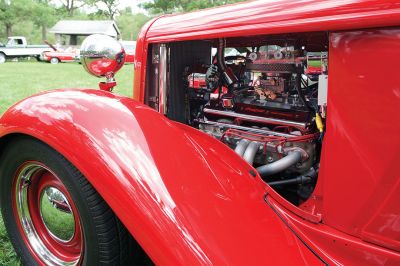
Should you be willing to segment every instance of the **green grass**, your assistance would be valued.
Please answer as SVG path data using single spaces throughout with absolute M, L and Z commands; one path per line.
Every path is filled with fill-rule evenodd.
M 40 62 L 7 62 L 4 64 L 0 64 L 0 115 L 16 102 L 36 93 L 43 91 L 61 88 L 98 88 L 98 82 L 104 80 L 89 75 L 79 63 L 63 63 L 56 65 Z M 0 215 L 0 265 L 21 265 L 10 242 L 1 217 Z M 122 94 L 131 97 L 133 85 L 133 65 L 125 65 L 116 75 L 118 85 L 114 90 L 115 93 Z
M 309 60 L 308 63 L 309 66 L 316 67 L 321 67 L 321 60 Z
M 3 221 L 4 220 L 0 219 L 0 265 L 20 265 L 20 263 L 9 240 L 6 230 L 4 226 Z
M 29 96 L 42 91 L 60 88 L 98 88 L 98 82 L 104 80 L 92 76 L 87 73 L 79 63 L 61 63 L 56 65 L 40 62 L 8 62 L 4 64 L 0 64 L 0 115 L 16 102 Z M 133 65 L 125 65 L 116 75 L 118 85 L 114 90 L 115 93 L 132 96 L 133 80 Z

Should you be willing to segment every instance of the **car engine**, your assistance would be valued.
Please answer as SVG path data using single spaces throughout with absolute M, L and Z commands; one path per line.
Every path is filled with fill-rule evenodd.
M 328 66 L 327 61 L 328 55 L 327 51 L 309 53 L 294 40 L 287 39 L 274 41 L 270 39 L 268 43 L 250 46 L 226 47 L 224 38 L 219 40 L 211 65 L 187 66 L 183 74 L 187 95 L 189 124 L 225 143 L 250 164 L 254 166 L 265 181 L 283 193 L 294 192 L 296 201 L 307 198 L 312 191 L 317 178 L 326 111 L 326 99 Z

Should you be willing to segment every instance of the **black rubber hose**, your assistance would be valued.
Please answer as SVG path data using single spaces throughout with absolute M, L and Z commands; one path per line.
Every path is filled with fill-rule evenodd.
M 225 44 L 225 40 L 222 38 L 220 38 L 218 47 L 217 52 L 217 64 L 220 71 L 222 75 L 221 75 L 224 81 L 228 87 L 228 89 L 231 89 L 238 81 L 238 79 L 231 69 L 226 66 L 224 54 Z
M 297 71 L 295 82 L 295 87 L 299 97 L 303 104 L 308 110 L 308 111 L 312 111 L 314 108 L 311 107 L 306 100 L 306 99 L 303 93 L 302 94 L 301 83 L 301 72 L 299 71 Z
M 225 65 L 224 50 L 225 46 L 223 37 L 222 39 L 221 37 L 219 40 L 219 43 L 217 51 L 217 64 L 220 69 L 220 71 L 225 72 L 227 68 L 226 63 Z
M 311 182 L 312 178 L 309 176 L 300 176 L 295 178 L 283 180 L 278 181 L 268 182 L 268 185 L 273 186 L 287 185 L 298 184 L 303 184 Z

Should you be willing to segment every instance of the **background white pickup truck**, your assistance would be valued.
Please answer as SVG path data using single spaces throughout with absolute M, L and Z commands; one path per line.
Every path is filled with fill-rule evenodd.
M 26 37 L 18 36 L 14 36 L 12 37 L 8 37 L 7 43 L 4 45 L 0 44 L 0 63 L 5 63 L 7 58 L 26 57 L 31 56 L 36 58 L 39 60 L 42 53 L 48 51 L 52 51 L 53 49 L 47 45 L 27 45 Z

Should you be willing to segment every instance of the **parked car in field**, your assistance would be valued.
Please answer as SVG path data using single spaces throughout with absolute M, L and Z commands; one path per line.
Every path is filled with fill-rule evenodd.
M 325 53 L 307 53 L 307 60 L 306 69 L 304 72 L 311 81 L 315 81 L 318 80 L 319 75 L 321 75 L 326 69 L 327 64 L 328 60 L 328 55 Z
M 5 45 L 0 45 L 0 63 L 5 63 L 8 58 L 30 57 L 34 57 L 39 60 L 42 53 L 48 51 L 52 51 L 52 48 L 47 45 L 28 45 L 25 37 L 21 36 L 13 36 L 9 37 Z
M 121 43 L 125 51 L 125 63 L 134 63 L 135 57 L 136 41 L 121 41 Z
M 399 166 L 400 124 L 396 118 L 400 111 L 400 80 L 397 75 L 400 58 L 400 12 L 398 1 L 371 0 L 365 1 L 283 0 L 279 1 L 253 1 L 183 14 L 161 16 L 146 24 L 138 35 L 135 57 L 133 99 L 111 93 L 116 83 L 114 75 L 124 64 L 125 53 L 120 43 L 104 35 L 89 36 L 81 46 L 81 61 L 86 70 L 93 75 L 107 79 L 99 84 L 101 89 L 61 89 L 32 96 L 11 107 L 0 119 L 0 196 L 3 218 L 11 240 L 25 265 L 101 265 L 105 264 L 210 265 L 400 265 L 400 179 Z M 42 217 L 41 204 L 49 188 L 65 199 L 67 224 Z M 302 79 L 307 69 L 307 52 L 329 55 L 315 82 Z M 61 224 L 68 229 L 59 234 L 57 228 Z
M 79 49 L 76 49 L 68 48 L 64 50 L 56 49 L 58 50 L 54 51 L 44 52 L 42 56 L 43 60 L 51 63 L 52 64 L 57 64 L 60 62 L 75 62 L 79 61 L 80 55 Z

